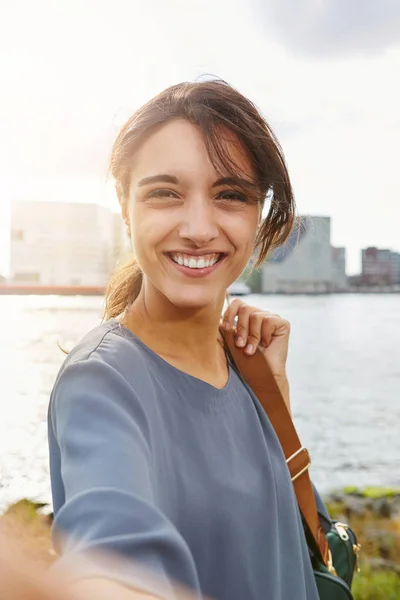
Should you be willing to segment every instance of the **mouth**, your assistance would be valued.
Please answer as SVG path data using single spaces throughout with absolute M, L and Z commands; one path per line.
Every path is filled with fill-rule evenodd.
M 196 256 L 189 254 L 178 252 L 167 252 L 165 254 L 172 263 L 183 272 L 189 275 L 196 276 L 205 275 L 213 271 L 222 261 L 227 255 L 221 252 L 203 254 L 205 255 Z

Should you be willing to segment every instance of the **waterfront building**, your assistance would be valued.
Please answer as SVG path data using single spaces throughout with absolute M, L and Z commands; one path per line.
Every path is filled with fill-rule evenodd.
M 400 253 L 398 252 L 392 252 L 392 271 L 393 283 L 399 285 L 400 283 Z
M 342 247 L 335 247 L 331 246 L 332 256 L 332 277 L 333 291 L 338 292 L 345 292 L 348 288 L 348 277 L 346 273 L 346 248 Z
M 261 270 L 261 292 L 266 293 L 325 293 L 346 291 L 347 287 L 346 264 L 346 252 L 344 248 L 334 248 L 331 244 L 331 217 L 303 216 L 298 218 L 291 234 L 286 243 L 272 252 L 267 259 Z
M 374 247 L 369 247 L 362 250 L 362 271 L 360 280 L 362 284 L 373 286 L 392 285 L 400 283 L 400 253 L 394 252 L 388 249 L 381 249 Z
M 55 286 L 104 286 L 108 280 L 114 258 L 113 238 L 113 219 L 111 210 L 97 204 L 65 202 L 23 201 L 13 201 L 11 208 L 11 248 L 10 281 L 16 284 Z

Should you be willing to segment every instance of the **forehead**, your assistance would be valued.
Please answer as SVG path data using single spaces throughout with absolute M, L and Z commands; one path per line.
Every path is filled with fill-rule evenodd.
M 214 179 L 234 173 L 252 179 L 254 178 L 252 167 L 246 151 L 233 132 L 223 128 L 218 133 L 218 144 L 225 158 L 223 165 L 211 148 L 212 157 L 210 157 L 202 132 L 198 126 L 182 119 L 177 119 L 162 126 L 147 138 L 135 155 L 132 166 L 131 175 L 131 182 L 144 176 L 161 173 L 170 173 L 179 177 L 179 173 L 186 176 L 195 175 Z

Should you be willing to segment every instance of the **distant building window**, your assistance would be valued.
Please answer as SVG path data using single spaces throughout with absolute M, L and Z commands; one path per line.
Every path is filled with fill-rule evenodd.
M 24 239 L 24 231 L 22 230 L 13 230 L 11 235 L 11 239 L 14 241 L 23 241 Z

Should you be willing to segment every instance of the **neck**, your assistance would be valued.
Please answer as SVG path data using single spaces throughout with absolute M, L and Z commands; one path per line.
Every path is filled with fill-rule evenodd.
M 142 286 L 139 296 L 127 311 L 124 321 L 127 326 L 158 354 L 176 361 L 188 362 L 195 361 L 199 365 L 214 370 L 218 369 L 221 364 L 221 348 L 218 342 L 219 334 L 219 328 L 224 301 L 223 297 L 209 306 L 201 309 L 181 308 L 174 305 L 157 291 Z

